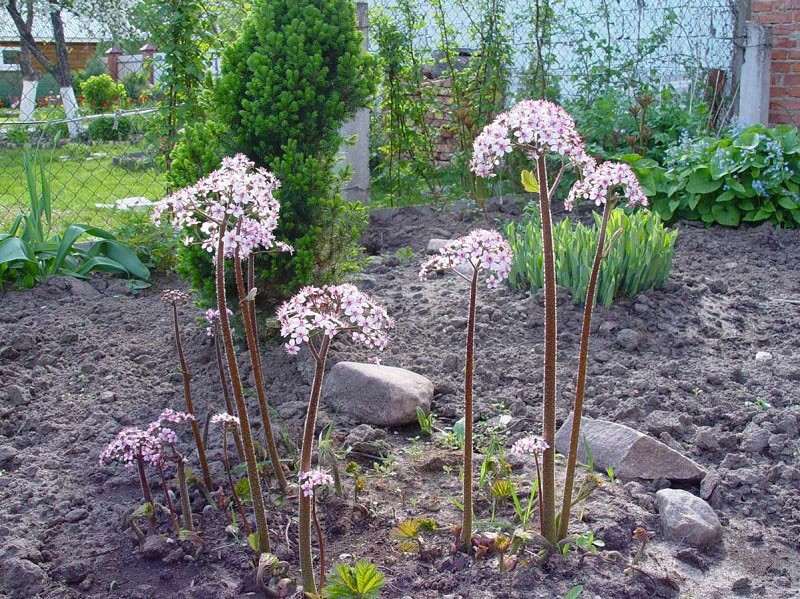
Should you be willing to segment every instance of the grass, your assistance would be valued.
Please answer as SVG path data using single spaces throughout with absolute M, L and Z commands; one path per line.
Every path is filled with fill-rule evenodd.
M 80 223 L 113 229 L 117 218 L 114 210 L 96 206 L 100 204 L 112 204 L 119 199 L 142 196 L 152 200 L 160 199 L 165 194 L 165 183 L 163 174 L 153 169 L 134 171 L 112 164 L 113 157 L 145 150 L 143 145 L 126 142 L 96 144 L 70 144 L 41 152 L 47 163 L 52 195 L 54 230 L 59 230 L 70 224 Z M 26 210 L 29 202 L 27 186 L 23 169 L 23 150 L 19 148 L 2 148 L 0 152 L 0 224 L 8 225 L 22 210 Z

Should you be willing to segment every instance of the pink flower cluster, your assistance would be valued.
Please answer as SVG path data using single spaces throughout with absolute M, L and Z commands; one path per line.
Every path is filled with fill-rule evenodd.
M 205 312 L 204 316 L 209 326 L 206 329 L 206 334 L 210 337 L 214 335 L 215 326 L 219 323 L 220 319 L 220 313 L 218 309 L 209 309 Z M 233 316 L 232 310 L 226 309 L 229 316 Z
M 487 125 L 474 141 L 472 159 L 470 165 L 471 170 L 480 177 L 489 178 L 495 175 L 494 171 L 506 154 L 512 152 L 515 147 L 519 147 L 533 160 L 551 153 L 557 153 L 566 159 L 583 172 L 591 171 L 594 167 L 595 161 L 587 154 L 572 117 L 561 107 L 551 102 L 543 100 L 523 100 L 508 111 L 497 116 L 493 123 Z
M 305 497 L 313 497 L 316 488 L 326 485 L 330 485 L 334 483 L 334 478 L 323 469 L 314 469 L 312 470 L 300 473 L 299 478 L 301 490 Z
M 530 435 L 531 436 L 524 437 L 515 442 L 509 451 L 509 455 L 519 455 L 517 456 L 536 454 L 541 454 L 550 447 L 541 437 Z
M 169 215 L 171 224 L 177 228 L 199 228 L 202 235 L 202 247 L 215 255 L 220 235 L 222 236 L 225 257 L 238 256 L 245 259 L 258 248 L 269 249 L 275 246 L 284 251 L 291 249 L 287 244 L 275 241 L 274 232 L 278 221 L 279 205 L 272 194 L 281 185 L 273 174 L 262 168 L 255 168 L 254 163 L 241 153 L 235 156 L 223 158 L 221 167 L 191 186 L 179 191 L 156 203 L 152 220 L 158 225 L 165 213 Z M 188 236 L 185 241 L 190 244 L 194 240 Z
M 283 304 L 277 311 L 277 317 L 281 325 L 281 335 L 290 339 L 284 346 L 289 354 L 297 354 L 302 343 L 308 343 L 311 336 L 318 331 L 330 338 L 341 332 L 349 331 L 354 342 L 369 348 L 384 349 L 388 339 L 388 331 L 394 328 L 394 322 L 383 308 L 377 305 L 373 299 L 350 284 L 334 286 L 325 286 L 321 288 L 309 286 L 302 289 L 292 298 Z
M 167 408 L 161 414 L 157 420 L 153 422 L 145 429 L 130 427 L 123 429 L 99 456 L 101 465 L 106 465 L 116 461 L 121 463 L 127 467 L 132 467 L 140 456 L 146 464 L 152 466 L 159 466 L 164 464 L 164 449 L 177 443 L 177 436 L 171 428 L 165 427 L 162 423 L 180 423 L 195 420 L 191 414 L 180 412 Z
M 509 243 L 496 231 L 481 229 L 476 229 L 466 236 L 449 242 L 440 249 L 440 254 L 434 256 L 423 262 L 419 275 L 420 279 L 425 280 L 431 272 L 449 268 L 454 269 L 463 264 L 468 264 L 474 269 L 486 269 L 491 273 L 486 280 L 487 287 L 491 289 L 496 288 L 501 281 L 508 277 L 510 272 L 512 256 Z
M 638 205 L 646 206 L 648 201 L 636 176 L 629 165 L 615 162 L 604 162 L 583 179 L 576 182 L 571 189 L 565 202 L 565 208 L 570 211 L 577 200 L 584 198 L 594 202 L 598 206 L 606 203 L 610 193 L 619 190 L 627 197 L 629 206 Z
M 240 419 L 237 417 L 227 413 L 219 413 L 211 416 L 211 423 L 216 424 L 222 424 L 223 426 L 230 425 L 240 425 Z

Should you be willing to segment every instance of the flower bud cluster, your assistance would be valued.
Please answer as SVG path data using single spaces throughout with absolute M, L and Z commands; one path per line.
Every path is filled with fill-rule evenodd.
M 161 414 L 157 420 L 149 424 L 146 429 L 131 427 L 126 428 L 119 432 L 115 438 L 100 454 L 100 465 L 106 465 L 117 461 L 128 467 L 133 467 L 139 457 L 149 466 L 162 466 L 165 460 L 164 448 L 174 446 L 177 442 L 177 436 L 171 428 L 164 426 L 164 423 L 180 423 L 195 420 L 191 414 L 180 412 L 167 408 Z
M 516 147 L 521 148 L 533 160 L 551 153 L 559 154 L 583 172 L 589 172 L 594 168 L 595 162 L 586 152 L 585 147 L 578 133 L 574 120 L 563 108 L 551 102 L 543 100 L 526 100 L 517 104 L 508 111 L 497 116 L 493 123 L 487 125 L 474 141 L 472 159 L 469 167 L 478 176 L 488 178 L 495 176 L 494 171 L 506 154 L 510 153 Z
M 611 192 L 620 191 L 627 197 L 629 206 L 638 205 L 647 206 L 648 200 L 635 174 L 628 164 L 612 162 L 604 162 L 583 179 L 576 182 L 571 189 L 565 202 L 565 208 L 570 211 L 577 200 L 584 198 L 594 202 L 598 206 L 605 204 Z
M 487 287 L 491 289 L 496 288 L 501 281 L 507 278 L 510 272 L 512 256 L 510 245 L 497 231 L 481 229 L 476 229 L 466 236 L 449 242 L 440 249 L 440 253 L 423 262 L 419 275 L 422 280 L 426 280 L 430 273 L 440 270 L 449 268 L 454 269 L 463 264 L 469 264 L 474 269 L 485 269 L 489 271 L 489 276 L 486 280 Z
M 211 416 L 211 423 L 216 424 L 222 424 L 223 426 L 230 425 L 240 426 L 240 419 L 237 417 L 227 413 L 219 413 Z
M 209 309 L 205 312 L 204 316 L 209 326 L 206 328 L 206 332 L 207 336 L 213 336 L 216 325 L 220 322 L 220 313 L 218 309 Z M 233 316 L 232 310 L 226 309 L 227 313 L 229 317 Z
M 223 158 L 221 167 L 191 186 L 180 190 L 157 203 L 154 211 L 153 220 L 158 225 L 164 215 L 168 215 L 172 225 L 177 228 L 198 228 L 202 236 L 202 247 L 215 255 L 221 234 L 225 257 L 238 256 L 244 260 L 258 248 L 269 249 L 275 246 L 282 250 L 290 248 L 287 244 L 275 242 L 274 231 L 278 221 L 279 205 L 273 194 L 280 184 L 273 174 L 262 168 L 255 168 L 254 163 L 241 153 L 235 156 Z M 192 244 L 193 239 L 189 237 L 185 241 Z
M 308 286 L 300 290 L 297 294 L 278 309 L 277 317 L 281 325 L 281 335 L 290 339 L 284 346 L 289 354 L 297 354 L 301 345 L 308 342 L 313 333 L 320 333 L 330 338 L 341 332 L 350 332 L 353 341 L 368 348 L 384 349 L 388 339 L 388 331 L 394 328 L 394 322 L 383 308 L 377 305 L 373 299 L 350 284 L 334 286 L 325 286 L 321 288 Z
M 312 469 L 312 470 L 300 473 L 299 478 L 301 490 L 305 497 L 312 497 L 317 488 L 326 485 L 332 485 L 334 481 L 333 477 L 326 471 L 322 469 Z
M 550 447 L 542 438 L 534 435 L 530 435 L 522 438 L 515 442 L 509 451 L 509 455 L 515 455 L 519 456 L 537 454 L 541 455 L 541 454 Z
M 190 294 L 180 290 L 171 289 L 161 292 L 161 300 L 166 303 L 175 305 L 186 304 L 190 302 L 191 298 Z

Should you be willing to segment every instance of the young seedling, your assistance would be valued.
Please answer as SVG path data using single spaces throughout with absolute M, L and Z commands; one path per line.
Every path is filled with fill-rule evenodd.
M 300 462 L 300 480 L 304 481 L 311 471 L 311 458 L 313 450 L 315 426 L 326 361 L 331 342 L 339 333 L 349 333 L 352 341 L 368 348 L 384 349 L 388 338 L 388 331 L 395 326 L 385 310 L 351 284 L 319 288 L 307 286 L 278 309 L 277 317 L 281 325 L 281 335 L 290 339 L 285 345 L 287 353 L 294 355 L 298 353 L 302 344 L 306 344 L 316 362 L 316 366 L 302 440 Z M 312 497 L 303 493 L 300 498 L 299 531 L 299 548 L 304 592 L 309 593 L 318 593 L 313 568 L 311 539 Z
M 274 230 L 277 225 L 279 206 L 272 193 L 281 185 L 273 174 L 256 166 L 245 156 L 241 154 L 228 158 L 223 158 L 221 167 L 191 186 L 181 190 L 159 202 L 154 210 L 153 221 L 158 225 L 163 215 L 168 213 L 173 227 L 186 229 L 189 233 L 184 242 L 190 244 L 194 242 L 192 234 L 200 236 L 202 247 L 213 254 L 219 323 L 237 415 L 240 420 L 240 430 L 257 529 L 256 552 L 270 552 L 269 533 L 258 466 L 230 322 L 225 283 L 225 259 L 233 259 L 238 282 L 242 275 L 241 261 L 248 259 L 254 251 L 277 248 L 282 251 L 291 251 L 290 246 L 275 240 Z M 252 315 L 248 310 L 244 319 L 249 348 L 257 348 L 256 340 L 252 338 Z M 243 294 L 239 289 L 243 310 L 249 307 L 250 290 Z M 273 469 L 277 474 L 282 469 L 275 454 L 270 450 Z M 267 444 L 274 443 L 271 435 L 267 435 Z M 251 359 L 261 363 L 251 350 Z
M 318 463 L 321 465 L 327 465 L 331 472 L 333 479 L 334 491 L 337 497 L 344 498 L 344 494 L 341 482 L 341 476 L 338 464 L 338 457 L 334 448 L 332 437 L 333 423 L 329 423 L 320 433 L 318 441 Z
M 450 269 L 469 283 L 469 295 L 465 374 L 464 411 L 464 443 L 463 466 L 464 470 L 462 529 L 459 550 L 470 551 L 473 529 L 473 499 L 472 495 L 473 473 L 472 457 L 473 453 L 473 381 L 475 366 L 474 352 L 478 280 L 482 269 L 489 272 L 485 282 L 489 289 L 496 289 L 501 281 L 507 278 L 510 271 L 511 257 L 510 247 L 497 231 L 478 229 L 468 235 L 450 242 L 440 249 L 440 253 L 427 260 L 422 264 L 419 277 L 424 281 L 431 273 L 445 269 Z
M 431 437 L 433 430 L 433 424 L 435 420 L 435 416 L 432 411 L 426 415 L 425 411 L 419 405 L 416 409 L 416 414 L 421 431 L 424 436 Z
M 423 554 L 425 547 L 423 533 L 430 533 L 434 532 L 439 528 L 434 519 L 422 517 L 424 518 L 413 518 L 402 522 L 393 528 L 391 535 L 394 540 L 398 542 L 397 548 L 401 551 L 409 553 L 414 553 Z
M 206 455 L 205 446 L 196 415 L 192 398 L 191 385 L 191 377 L 184 351 L 180 331 L 178 317 L 178 306 L 189 303 L 191 299 L 190 294 L 177 290 L 165 290 L 161 295 L 161 299 L 172 307 L 174 337 L 180 363 L 186 412 L 192 416 L 190 423 L 196 446 L 204 484 L 209 492 L 213 490 L 213 482 L 211 477 Z

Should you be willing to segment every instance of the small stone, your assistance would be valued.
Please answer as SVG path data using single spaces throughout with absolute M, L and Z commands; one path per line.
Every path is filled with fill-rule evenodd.
M 171 548 L 167 538 L 160 535 L 152 535 L 147 537 L 141 548 L 141 552 L 144 557 L 151 560 L 161 560 L 170 552 Z
M 98 395 L 98 399 L 101 403 L 106 404 L 112 402 L 116 399 L 116 394 L 111 391 L 103 391 Z
M 79 341 L 79 334 L 74 331 L 66 331 L 61 335 L 60 339 L 62 343 L 73 343 Z
M 168 564 L 172 564 L 176 563 L 180 561 L 184 558 L 185 554 L 182 548 L 178 547 L 168 553 L 162 560 L 163 563 Z
M 705 572 L 710 568 L 708 562 L 696 548 L 685 548 L 680 550 L 676 554 L 676 558 L 681 561 L 698 569 Z
M 459 357 L 454 354 L 450 354 L 443 359 L 442 367 L 442 371 L 446 373 L 454 373 L 459 371 Z
M 611 333 L 616 330 L 618 326 L 616 322 L 609 321 L 605 321 L 600 325 L 599 330 L 600 333 L 606 335 Z
M 66 584 L 78 584 L 85 580 L 89 571 L 89 567 L 87 563 L 82 561 L 74 561 L 58 566 L 51 571 L 51 576 L 55 579 Z
M 11 468 L 19 453 L 17 449 L 13 445 L 9 444 L 5 444 L 0 447 L 0 467 L 5 468 Z
M 770 352 L 762 351 L 758 351 L 755 356 L 755 360 L 759 362 L 767 362 L 771 361 L 773 357 L 771 353 Z
M 756 453 L 760 453 L 769 446 L 771 433 L 770 431 L 760 426 L 754 422 L 750 422 L 745 429 L 742 434 L 740 445 L 741 451 Z
M 14 338 L 11 343 L 11 347 L 19 352 L 28 351 L 34 349 L 36 345 L 36 340 L 34 334 L 21 334 Z
M 375 428 L 366 424 L 361 424 L 352 429 L 345 439 L 343 445 L 355 451 L 375 455 L 382 455 L 388 453 L 390 449 L 389 444 L 385 441 L 387 434 L 384 430 Z
M 625 328 L 619 331 L 615 337 L 617 345 L 629 351 L 635 350 L 641 345 L 642 337 L 640 333 L 634 330 Z
M 747 577 L 741 577 L 734 581 L 731 586 L 732 591 L 738 594 L 743 594 L 749 592 L 752 584 L 751 580 Z
M 721 540 L 722 530 L 719 519 L 711 506 L 700 498 L 686 491 L 674 489 L 664 489 L 656 492 L 656 502 L 662 525 L 666 538 L 698 548 L 702 549 L 716 544 Z
M 17 385 L 9 385 L 6 389 L 6 396 L 11 407 L 20 407 L 29 404 L 31 400 L 31 396 L 29 391 Z
M 20 355 L 19 351 L 12 347 L 7 346 L 0 349 L 0 358 L 2 358 L 11 361 L 16 360 Z
M 80 508 L 76 508 L 69 511 L 64 517 L 67 522 L 74 523 L 78 522 L 84 519 L 88 516 L 87 510 Z
M 84 374 L 92 374 L 96 372 L 97 368 L 95 364 L 90 362 L 86 362 L 81 365 L 80 371 Z

